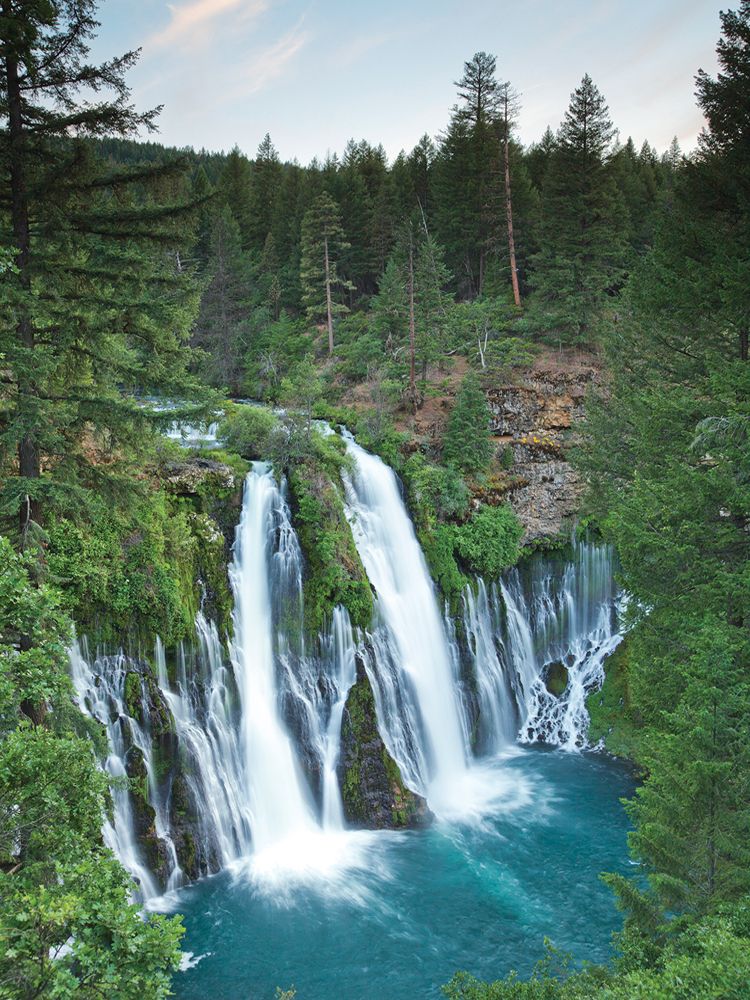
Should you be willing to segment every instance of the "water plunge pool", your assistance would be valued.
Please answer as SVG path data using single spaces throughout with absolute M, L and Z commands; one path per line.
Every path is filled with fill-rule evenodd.
M 610 892 L 597 877 L 602 871 L 631 871 L 625 843 L 629 824 L 619 799 L 632 794 L 634 783 L 630 768 L 599 753 L 573 754 L 532 747 L 498 760 L 493 765 L 501 792 L 490 815 L 436 824 L 429 829 L 404 833 L 338 832 L 327 846 L 310 844 L 311 864 L 307 864 L 301 845 L 290 845 L 288 854 L 253 861 L 187 888 L 169 900 L 169 908 L 185 915 L 187 968 L 175 976 L 174 991 L 179 1000 L 273 1000 L 276 987 L 297 989 L 297 1000 L 408 1000 L 441 996 L 440 987 L 460 968 L 486 979 L 500 978 L 512 969 L 527 975 L 542 955 L 545 936 L 577 960 L 606 961 L 611 951 L 611 934 L 621 923 Z

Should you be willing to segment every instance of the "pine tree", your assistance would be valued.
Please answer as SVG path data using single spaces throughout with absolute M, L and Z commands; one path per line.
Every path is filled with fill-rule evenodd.
M 201 301 L 201 308 L 194 334 L 194 343 L 208 353 L 208 364 L 204 373 L 208 381 L 216 386 L 225 387 L 237 395 L 241 391 L 242 363 L 246 349 L 247 318 L 252 306 L 249 268 L 242 252 L 239 227 L 228 207 L 223 206 L 215 216 L 211 232 L 208 272 L 209 280 Z
M 98 161 L 90 138 L 105 134 L 127 136 L 154 125 L 155 112 L 137 113 L 131 105 L 124 75 L 137 58 L 134 52 L 98 66 L 88 63 L 88 45 L 97 25 L 91 0 L 14 1 L 7 0 L 0 23 L 0 168 L 8 198 L 1 221 L 0 244 L 14 248 L 15 267 L 1 276 L 0 352 L 3 356 L 3 413 L 0 460 L 5 475 L 0 500 L 3 517 L 17 512 L 23 545 L 41 520 L 45 500 L 80 506 L 83 485 L 115 483 L 119 460 L 142 443 L 152 412 L 136 403 L 133 392 L 160 393 L 184 400 L 198 389 L 184 374 L 190 355 L 185 345 L 196 304 L 194 285 L 180 258 L 191 238 L 181 164 L 109 167 Z M 173 204 L 160 205 L 155 196 L 161 190 L 174 191 Z M 84 99 L 91 88 L 113 95 L 94 102 Z
M 486 399 L 478 378 L 475 373 L 469 372 L 463 379 L 450 415 L 443 443 L 443 457 L 445 462 L 468 474 L 476 474 L 485 470 L 492 456 L 492 445 L 489 433 L 490 414 Z
M 532 283 L 535 293 L 535 306 L 543 328 L 554 330 L 561 339 L 580 342 L 590 338 L 607 295 L 617 289 L 624 277 L 627 255 L 624 243 L 625 207 L 615 184 L 610 158 L 614 130 L 605 100 L 587 74 L 572 96 L 551 157 L 542 192 L 540 251 L 535 257 Z
M 252 165 L 248 207 L 247 238 L 249 247 L 257 253 L 262 251 L 271 228 L 274 202 L 281 181 L 282 169 L 278 154 L 268 133 L 266 134 L 258 149 L 255 160 Z
M 339 261 L 343 252 L 350 247 L 344 236 L 338 205 L 330 196 L 324 193 L 319 196 L 305 215 L 302 224 L 300 278 L 303 291 L 303 300 L 308 318 L 315 320 L 325 319 L 328 333 L 328 353 L 332 356 L 334 348 L 334 316 L 348 312 L 348 307 L 335 299 L 341 292 L 354 289 L 352 283 L 339 275 Z
M 464 65 L 464 72 L 457 85 L 460 102 L 454 109 L 450 123 L 442 142 L 435 169 L 435 192 L 438 198 L 436 215 L 437 235 L 447 252 L 450 267 L 459 278 L 459 291 L 470 297 L 482 294 L 490 255 L 496 252 L 500 241 L 507 245 L 504 235 L 506 213 L 501 148 L 501 89 L 496 77 L 496 58 L 484 52 L 480 52 Z
M 252 168 L 250 162 L 236 145 L 228 155 L 219 180 L 218 188 L 221 199 L 230 209 L 239 227 L 243 250 L 249 249 L 252 245 L 254 222 L 252 196 Z

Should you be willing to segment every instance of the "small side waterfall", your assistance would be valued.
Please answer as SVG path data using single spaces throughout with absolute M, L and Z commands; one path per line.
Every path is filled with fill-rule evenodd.
M 464 593 L 464 625 L 476 679 L 480 710 L 479 747 L 486 752 L 497 751 L 518 738 L 521 742 L 541 741 L 570 750 L 585 746 L 588 718 L 585 707 L 586 694 L 604 680 L 604 661 L 622 639 L 617 625 L 614 551 L 610 547 L 574 540 L 569 559 L 536 558 L 522 571 L 513 569 L 504 580 L 488 588 L 481 579 Z M 552 694 L 545 680 L 553 669 L 563 690 Z
M 176 886 L 182 878 L 164 817 L 164 804 L 155 779 L 152 755 L 152 740 L 147 717 L 139 722 L 128 712 L 126 692 L 127 677 L 138 676 L 128 669 L 130 663 L 124 655 L 90 657 L 84 640 L 74 642 L 69 654 L 72 678 L 80 710 L 105 727 L 109 749 L 103 768 L 115 779 L 112 786 L 112 818 L 105 818 L 103 829 L 104 843 L 113 851 L 133 877 L 143 898 L 148 899 L 158 894 L 158 887 L 140 844 L 131 799 L 127 786 L 133 767 L 141 763 L 145 770 L 158 835 L 169 851 L 171 864 L 169 882 Z M 141 690 L 138 701 L 141 707 L 146 700 Z M 136 756 L 132 752 L 131 747 L 136 747 Z
M 190 797 L 195 807 L 195 823 L 201 866 L 206 872 L 219 870 L 249 852 L 251 843 L 251 819 L 237 729 L 238 711 L 233 679 L 224 662 L 224 654 L 216 627 L 199 613 L 196 619 L 197 651 L 190 658 L 182 646 L 178 653 L 175 684 L 169 682 L 163 645 L 157 638 L 155 654 L 159 686 L 172 715 L 181 753 L 188 764 L 183 770 Z
M 376 621 L 373 639 L 376 663 L 372 673 L 381 709 L 380 719 L 390 749 L 406 775 L 429 800 L 449 798 L 454 782 L 465 773 L 468 762 L 467 728 L 456 682 L 456 670 L 430 575 L 392 469 L 347 437 L 347 448 L 356 465 L 354 475 L 345 479 L 348 517 L 357 548 L 377 597 Z

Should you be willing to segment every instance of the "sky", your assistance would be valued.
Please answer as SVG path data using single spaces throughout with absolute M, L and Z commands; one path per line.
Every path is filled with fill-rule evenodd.
M 251 157 L 268 131 L 282 159 L 303 162 L 341 152 L 350 137 L 382 144 L 391 160 L 403 149 L 410 151 L 425 132 L 434 137 L 446 127 L 464 62 L 480 49 L 497 56 L 498 78 L 509 81 L 522 94 L 518 136 L 525 145 L 539 139 L 547 126 L 558 128 L 572 91 L 588 72 L 605 97 L 623 141 L 631 135 L 638 146 L 646 139 L 661 152 L 676 134 L 684 151 L 693 147 L 703 122 L 694 100 L 694 76 L 699 68 L 716 73 L 715 45 L 720 33 L 719 9 L 733 6 L 728 0 L 490 0 L 146 0 L 103 0 L 98 10 L 101 27 L 91 53 L 100 60 L 133 48 L 143 48 L 139 64 L 128 75 L 134 101 L 140 111 L 163 104 L 158 140 L 170 145 L 226 151 L 236 145 Z

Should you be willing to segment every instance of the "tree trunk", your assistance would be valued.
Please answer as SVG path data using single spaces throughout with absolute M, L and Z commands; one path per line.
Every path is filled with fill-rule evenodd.
M 415 374 L 416 364 L 416 351 L 415 310 L 414 297 L 414 275 L 413 242 L 412 236 L 410 232 L 409 241 L 408 280 L 409 312 L 409 334 L 410 368 L 409 385 L 412 408 L 416 413 L 417 405 L 416 380 Z
M 328 239 L 325 235 L 324 240 L 325 285 L 326 289 L 327 319 L 328 335 L 328 350 L 329 356 L 333 356 L 334 346 L 334 341 L 333 318 L 331 288 L 330 275 L 330 266 L 328 244 Z
M 747 329 L 742 329 L 739 334 L 740 344 L 740 358 L 743 362 L 748 360 L 749 336 Z
M 510 263 L 512 285 L 515 305 L 519 307 L 521 302 L 518 278 L 513 225 L 510 170 L 509 157 L 509 124 L 506 105 L 504 148 L 504 161 L 506 208 L 507 227 Z
M 26 296 L 31 294 L 29 209 L 25 173 L 25 144 L 18 62 L 11 54 L 6 59 L 6 82 L 8 98 L 8 127 L 11 218 L 14 242 L 17 252 L 15 259 L 20 285 Z M 36 443 L 32 431 L 26 430 L 17 446 L 19 476 L 25 479 L 38 479 L 40 475 L 40 461 Z M 30 355 L 36 343 L 28 302 L 20 306 L 17 327 L 18 341 L 24 352 Z M 27 495 L 19 510 L 19 521 L 21 549 L 25 546 L 29 528 L 32 522 L 40 522 L 39 501 Z M 19 382 L 19 410 L 25 409 L 37 393 L 32 379 L 25 375 Z M 11 4 L 5 0 L 2 10 L 6 18 L 11 19 Z M 29 356 L 22 367 L 27 370 L 31 367 Z M 21 421 L 27 426 L 31 421 Z

